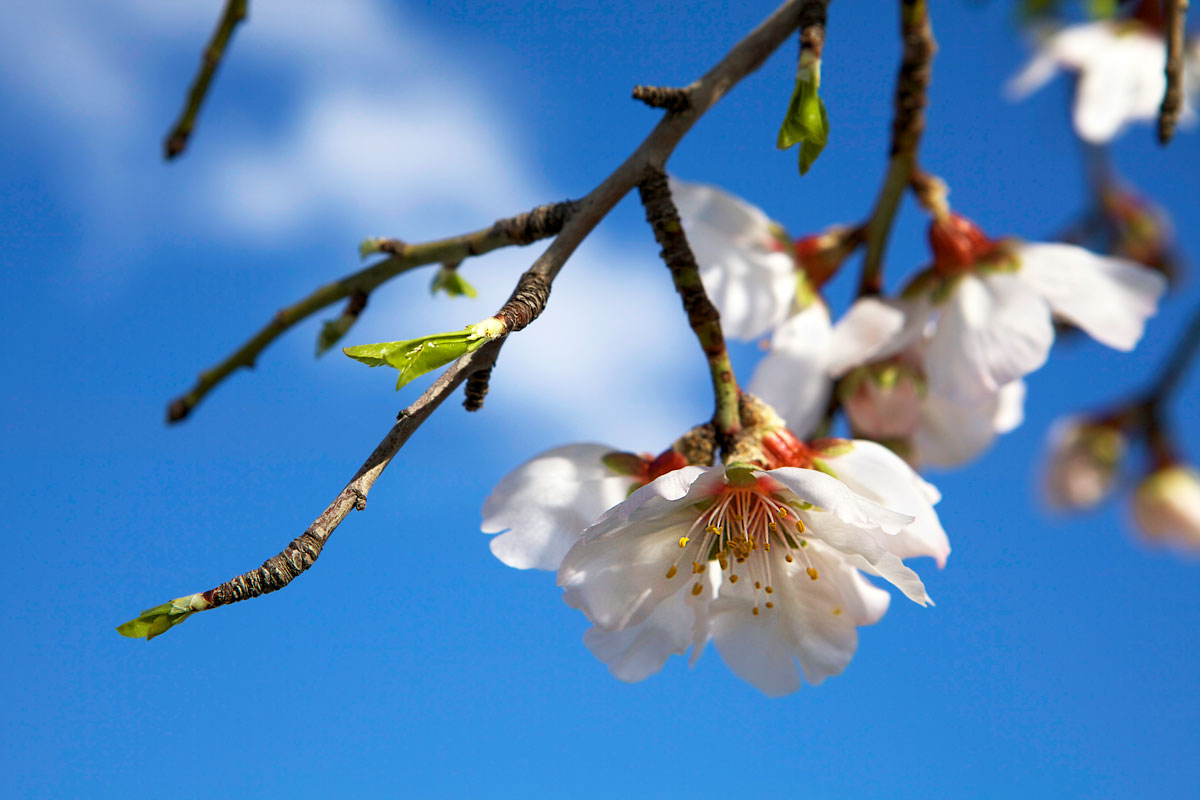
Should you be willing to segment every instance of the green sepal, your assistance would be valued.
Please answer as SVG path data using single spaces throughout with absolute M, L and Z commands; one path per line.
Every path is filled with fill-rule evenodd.
M 316 356 L 319 357 L 333 347 L 350 329 L 356 320 L 358 315 L 343 314 L 336 318 L 325 321 L 318 336 L 316 346 Z
M 786 114 L 777 137 L 777 148 L 786 149 L 795 144 L 800 144 L 799 155 L 799 170 L 801 175 L 806 174 L 821 153 L 827 142 L 829 130 L 828 114 L 818 92 L 820 77 L 820 62 L 816 62 L 800 68 Z
M 794 308 L 798 311 L 804 311 L 820 298 L 810 279 L 802 269 L 798 269 L 795 273 L 796 277 L 796 283 L 794 299 Z
M 812 468 L 817 471 L 821 472 L 833 478 L 838 479 L 837 473 L 822 459 L 813 459 Z
M 450 298 L 465 296 L 472 299 L 477 298 L 477 290 L 461 276 L 457 268 L 443 265 L 434 276 L 430 288 L 431 294 L 436 295 L 439 290 L 444 291 Z
M 646 466 L 646 459 L 633 453 L 613 451 L 603 456 L 601 460 L 605 467 L 619 475 L 631 476 L 640 474 Z
M 360 258 L 365 258 L 371 255 L 377 254 L 383 251 L 382 246 L 387 239 L 378 237 L 365 239 L 361 242 L 359 248 Z
M 396 390 L 432 370 L 445 365 L 477 349 L 494 337 L 486 334 L 482 329 L 486 323 L 481 323 L 453 332 L 436 334 L 411 340 L 362 345 L 343 348 L 343 353 L 371 367 L 390 366 L 398 370 Z
M 745 487 L 754 485 L 757 481 L 757 477 L 754 474 L 755 468 L 743 463 L 736 463 L 726 467 L 725 472 L 728 485 L 735 487 Z
M 1088 0 L 1087 7 L 1087 13 L 1093 19 L 1112 19 L 1117 16 L 1118 4 L 1117 0 Z
M 116 629 L 121 635 L 131 638 L 145 638 L 147 641 L 163 633 L 186 620 L 192 614 L 209 608 L 210 604 L 197 594 L 173 600 L 142 612 L 138 617 L 120 625 Z

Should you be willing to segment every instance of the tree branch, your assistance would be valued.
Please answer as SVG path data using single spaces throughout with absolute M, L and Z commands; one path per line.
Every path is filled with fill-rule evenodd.
M 928 16 L 927 0 L 900 0 L 901 31 L 904 47 L 900 71 L 897 80 L 889 167 L 873 212 L 867 224 L 867 249 L 859 290 L 860 295 L 878 294 L 882 288 L 882 262 L 890 229 L 905 189 L 909 185 L 916 163 L 916 155 L 925 120 L 926 93 L 930 81 L 932 60 L 937 49 Z
M 392 240 L 375 242 L 376 249 L 393 255 L 366 268 L 321 287 L 305 298 L 277 312 L 270 321 L 251 338 L 222 361 L 200 374 L 192 388 L 168 404 L 167 421 L 172 423 L 182 421 L 208 393 L 239 367 L 253 367 L 259 354 L 279 336 L 314 313 L 344 298 L 361 293 L 366 296 L 381 284 L 408 270 L 427 264 L 460 261 L 469 256 L 481 255 L 502 247 L 527 244 L 558 233 L 575 205 L 567 201 L 538 207 L 528 212 L 496 221 L 491 227 L 454 237 L 411 245 Z
M 669 156 L 695 122 L 740 80 L 753 71 L 799 26 L 801 9 L 815 3 L 825 6 L 829 0 L 789 0 L 730 50 L 728 54 L 701 79 L 687 87 L 691 103 L 685 111 L 667 113 L 629 157 L 575 206 L 558 235 L 524 275 L 509 302 L 497 314 L 514 332 L 533 320 L 543 309 L 549 287 L 575 249 L 618 202 L 653 170 L 662 170 Z M 259 568 L 206 592 L 187 596 L 150 610 L 117 629 L 124 635 L 149 638 L 159 634 L 196 612 L 279 589 L 313 564 L 331 535 L 352 509 L 365 507 L 366 496 L 375 481 L 415 430 L 472 373 L 491 368 L 505 339 L 499 339 L 453 363 L 415 402 L 401 412 L 396 423 L 345 488 L 305 532 L 278 555 Z
M 1183 74 L 1185 66 L 1185 22 L 1190 0 L 1163 0 L 1165 13 L 1164 22 L 1164 31 L 1167 53 L 1165 72 L 1167 83 L 1160 109 L 1158 121 L 1158 137 L 1161 144 L 1166 146 L 1173 138 L 1183 102 Z
M 676 289 L 681 298 L 690 325 L 703 350 L 708 362 L 714 393 L 715 407 L 713 421 L 721 448 L 725 450 L 740 428 L 739 391 L 721 328 L 719 314 L 704 288 L 694 254 L 691 250 L 670 192 L 666 174 L 658 169 L 653 169 L 637 188 L 648 221 L 661 248 L 661 257 L 670 271 Z
M 248 0 L 227 0 L 222 16 L 202 56 L 201 66 L 191 86 L 183 109 L 173 128 L 169 131 L 164 143 L 165 158 L 170 161 L 184 151 L 195 124 L 196 118 L 206 96 L 213 77 L 236 27 L 246 18 Z

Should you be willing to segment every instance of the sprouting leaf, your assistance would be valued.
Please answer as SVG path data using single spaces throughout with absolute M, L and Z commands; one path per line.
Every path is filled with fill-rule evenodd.
M 460 331 L 436 334 L 411 340 L 354 346 L 342 349 L 346 355 L 370 366 L 391 366 L 399 371 L 396 388 L 398 390 L 408 383 L 426 373 L 451 362 L 468 353 L 473 352 L 491 339 L 500 338 L 503 334 L 503 326 L 495 317 L 467 328 Z
M 786 115 L 778 134 L 777 147 L 784 150 L 799 143 L 799 170 L 802 175 L 807 173 L 827 143 L 829 128 L 828 117 L 823 102 L 818 94 L 820 78 L 820 62 L 813 62 L 799 70 Z
M 338 317 L 325 321 L 318 336 L 315 355 L 320 356 L 330 349 L 347 333 L 357 319 L 358 315 L 344 313 Z
M 149 640 L 163 633 L 186 620 L 191 614 L 210 608 L 210 604 L 199 594 L 176 599 L 142 612 L 138 617 L 115 628 L 121 635 L 132 638 L 143 638 Z
M 443 265 L 435 275 L 431 284 L 431 293 L 436 295 L 439 290 L 444 291 L 450 298 L 464 296 L 474 299 L 477 295 L 476 289 L 462 277 L 456 266 Z

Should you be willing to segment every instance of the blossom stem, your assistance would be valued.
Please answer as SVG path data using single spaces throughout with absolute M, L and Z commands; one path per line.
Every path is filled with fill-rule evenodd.
M 1187 369 L 1200 347 L 1200 304 L 1193 311 L 1187 327 L 1177 342 L 1171 354 L 1161 370 L 1159 376 L 1150 393 L 1150 397 L 1158 404 L 1163 403 L 1173 391 L 1177 389 L 1186 373 Z
M 574 209 L 574 203 L 568 201 L 539 207 L 514 217 L 499 220 L 489 227 L 451 238 L 410 245 L 392 240 L 376 244 L 376 250 L 392 254 L 388 258 L 319 288 L 300 301 L 277 312 L 266 325 L 225 359 L 199 375 L 196 382 L 188 392 L 174 399 L 168 406 L 167 421 L 173 423 L 184 419 L 208 393 L 239 367 L 252 367 L 261 352 L 284 332 L 323 308 L 360 292 L 367 295 L 381 284 L 402 273 L 422 265 L 458 261 L 507 246 L 527 244 L 557 234 Z
M 191 86 L 183 109 L 176 123 L 168 133 L 164 143 L 165 159 L 170 160 L 183 153 L 194 127 L 196 118 L 205 99 L 213 77 L 235 29 L 247 16 L 248 0 L 227 0 L 223 13 L 214 32 L 203 53 L 200 67 Z
M 670 271 L 676 289 L 679 294 L 690 325 L 704 352 L 709 366 L 715 400 L 714 424 L 723 449 L 740 429 L 739 393 L 720 323 L 719 313 L 709 298 L 701 280 L 698 265 L 685 235 L 664 171 L 655 169 L 638 186 L 639 195 L 645 209 L 646 217 L 661 248 L 660 255 Z
M 904 192 L 910 181 L 917 163 L 917 151 L 925 120 L 926 93 L 930 81 L 932 62 L 936 47 L 928 14 L 927 0 L 900 0 L 901 33 L 904 45 L 900 71 L 897 79 L 889 167 L 872 214 L 867 224 L 867 249 L 859 289 L 860 296 L 879 294 L 882 289 L 882 263 L 890 229 Z
M 1183 102 L 1183 76 L 1185 64 L 1184 51 L 1184 40 L 1186 16 L 1190 0 L 1163 0 L 1164 8 L 1164 33 L 1167 55 L 1165 70 L 1166 80 L 1166 88 L 1160 108 L 1158 122 L 1158 137 L 1161 144 L 1165 146 L 1170 142 L 1174 135 Z

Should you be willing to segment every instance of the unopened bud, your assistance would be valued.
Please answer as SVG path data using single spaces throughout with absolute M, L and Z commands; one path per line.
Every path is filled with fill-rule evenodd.
M 1047 502 L 1056 509 L 1083 509 L 1095 506 L 1109 494 L 1115 482 L 1121 460 L 1127 448 L 1127 436 L 1117 427 L 1110 424 L 1063 420 L 1051 431 L 1044 487 Z
M 964 271 L 993 249 L 994 244 L 974 222 L 960 215 L 952 212 L 931 221 L 929 229 L 929 242 L 934 255 L 934 268 L 944 275 L 952 275 Z
M 1150 540 L 1173 543 L 1192 549 L 1200 549 L 1200 474 L 1193 468 L 1178 464 L 1173 464 L 1158 469 L 1145 478 L 1136 490 L 1133 500 L 1133 514 L 1138 527 Z
M 863 227 L 834 226 L 821 233 L 804 237 L 796 241 L 794 245 L 795 260 L 798 268 L 806 274 L 814 288 L 819 288 L 834 274 L 841 265 L 862 243 L 864 236 Z
M 856 435 L 876 440 L 906 440 L 915 433 L 921 422 L 921 403 L 926 391 L 925 381 L 917 369 L 907 364 L 890 361 L 858 367 L 846 376 L 839 386 L 839 397 Z

